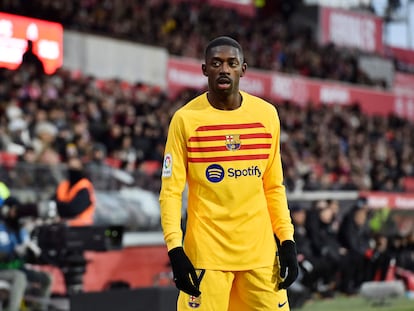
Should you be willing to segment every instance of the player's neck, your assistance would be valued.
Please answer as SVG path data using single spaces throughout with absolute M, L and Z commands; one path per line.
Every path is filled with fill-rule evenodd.
M 209 102 L 215 109 L 222 110 L 233 110 L 238 109 L 241 105 L 242 101 L 242 97 L 240 93 L 239 92 L 228 95 L 227 94 L 223 96 L 218 95 L 211 92 L 207 92 L 207 98 Z

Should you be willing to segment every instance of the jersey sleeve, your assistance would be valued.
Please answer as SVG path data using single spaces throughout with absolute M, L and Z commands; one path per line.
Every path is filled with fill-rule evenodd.
M 269 161 L 263 178 L 266 199 L 272 224 L 273 231 L 281 242 L 288 240 L 293 240 L 293 236 L 294 230 L 288 207 L 285 187 L 283 183 L 283 172 L 280 149 L 280 121 L 276 110 L 275 109 L 272 131 L 272 149 L 269 156 Z
M 175 114 L 172 119 L 170 124 L 165 148 L 162 175 L 162 181 L 160 194 L 159 198 L 161 211 L 161 225 L 163 230 L 164 238 L 168 250 L 182 245 L 182 241 L 183 235 L 181 227 L 181 219 L 182 197 L 186 182 L 187 166 L 186 143 L 185 136 L 184 121 L 179 115 Z

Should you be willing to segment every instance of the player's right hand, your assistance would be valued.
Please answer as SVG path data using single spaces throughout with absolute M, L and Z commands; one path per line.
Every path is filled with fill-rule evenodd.
M 202 293 L 199 290 L 199 280 L 194 267 L 189 259 L 185 253 L 182 247 L 177 247 L 172 249 L 168 252 L 173 272 L 174 281 L 178 289 L 190 295 L 197 297 Z

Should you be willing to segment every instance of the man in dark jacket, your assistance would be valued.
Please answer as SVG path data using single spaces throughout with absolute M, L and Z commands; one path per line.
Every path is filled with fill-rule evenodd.
M 363 281 L 369 280 L 373 268 L 372 261 L 375 260 L 375 255 L 371 246 L 372 242 L 372 238 L 368 224 L 368 215 L 369 211 L 366 199 L 362 198 L 357 200 L 355 205 L 344 217 L 341 223 L 339 230 L 338 238 L 342 246 L 347 249 L 349 261 L 347 272 L 342 275 L 340 289 L 345 293 L 351 294 L 356 292 Z
M 303 206 L 297 205 L 290 206 L 292 222 L 295 229 L 294 237 L 297 247 L 297 256 L 300 269 L 300 282 L 312 292 L 318 291 L 317 285 L 319 280 L 323 281 L 323 280 L 328 278 L 329 271 L 325 269 L 326 265 L 325 260 L 321 257 L 316 256 L 312 246 L 311 240 L 309 238 L 307 229 L 305 225 L 306 223 L 307 211 Z
M 307 223 L 308 237 L 310 238 L 313 251 L 318 258 L 324 261 L 323 275 L 325 276 L 323 284 L 320 284 L 320 291 L 326 291 L 328 294 L 338 287 L 338 276 L 343 274 L 348 267 L 348 251 L 340 243 L 338 239 L 337 233 L 333 225 L 334 221 L 335 212 L 329 207 L 327 203 L 323 201 L 323 205 L 321 202 L 316 202 L 314 207 L 308 211 Z

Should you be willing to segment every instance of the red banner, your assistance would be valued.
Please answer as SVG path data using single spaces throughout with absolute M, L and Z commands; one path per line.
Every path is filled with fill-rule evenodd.
M 361 192 L 360 195 L 365 196 L 368 201 L 368 205 L 372 208 L 382 208 L 386 207 L 404 210 L 405 209 L 410 209 L 408 210 L 414 209 L 414 194 L 402 193 L 377 192 Z
M 240 14 L 242 14 L 250 16 L 254 16 L 256 12 L 255 7 L 253 3 L 253 0 L 209 0 L 209 4 L 223 7 L 237 10 Z
M 363 112 L 372 115 L 377 114 L 382 115 L 395 114 L 403 118 L 414 120 L 414 96 L 407 94 L 397 94 L 371 88 L 351 85 L 339 82 L 311 79 L 300 76 L 296 76 L 255 70 L 249 68 L 245 76 L 240 80 L 240 88 L 255 95 L 268 99 L 280 101 L 287 100 L 303 105 L 310 101 L 316 105 L 325 104 L 330 104 L 349 105 L 355 103 L 359 103 Z M 167 73 L 167 80 L 169 92 L 173 98 L 181 89 L 189 87 L 202 90 L 207 90 L 207 78 L 201 73 L 201 62 L 193 59 L 175 58 L 170 58 Z
M 234 9 L 236 11 L 240 14 L 253 17 L 256 13 L 256 9 L 254 4 L 254 0 L 173 0 L 171 1 L 176 3 L 183 2 L 188 2 L 192 3 L 201 4 L 207 2 L 209 5 L 219 7 L 230 9 Z
M 372 52 L 383 53 L 382 28 L 382 19 L 373 15 L 353 12 L 346 10 L 333 8 L 321 7 L 320 10 L 319 24 L 320 34 L 320 41 L 322 44 L 333 43 L 339 46 L 345 46 L 359 49 L 363 51 Z
M 414 75 L 397 72 L 396 72 L 394 76 L 393 89 L 395 94 L 403 96 L 409 96 L 414 98 Z
M 407 64 L 414 65 L 414 50 L 411 50 L 394 47 L 388 46 L 386 47 L 387 51 L 387 54 L 391 57 L 398 59 L 398 60 Z
M 46 73 L 51 74 L 58 68 L 62 66 L 63 58 L 63 28 L 60 24 L 56 23 L 9 14 L 4 13 L 0 13 L 0 67 L 5 67 L 12 70 L 17 68 L 20 64 L 22 60 L 22 56 L 27 47 L 27 40 L 33 41 L 35 54 L 39 56 L 44 65 Z
M 206 77 L 202 73 L 201 66 L 201 62 L 193 59 L 185 58 L 178 58 L 170 57 L 168 61 L 167 75 L 168 93 L 170 97 L 175 97 L 180 90 L 187 88 L 202 89 L 206 89 L 207 83 Z

